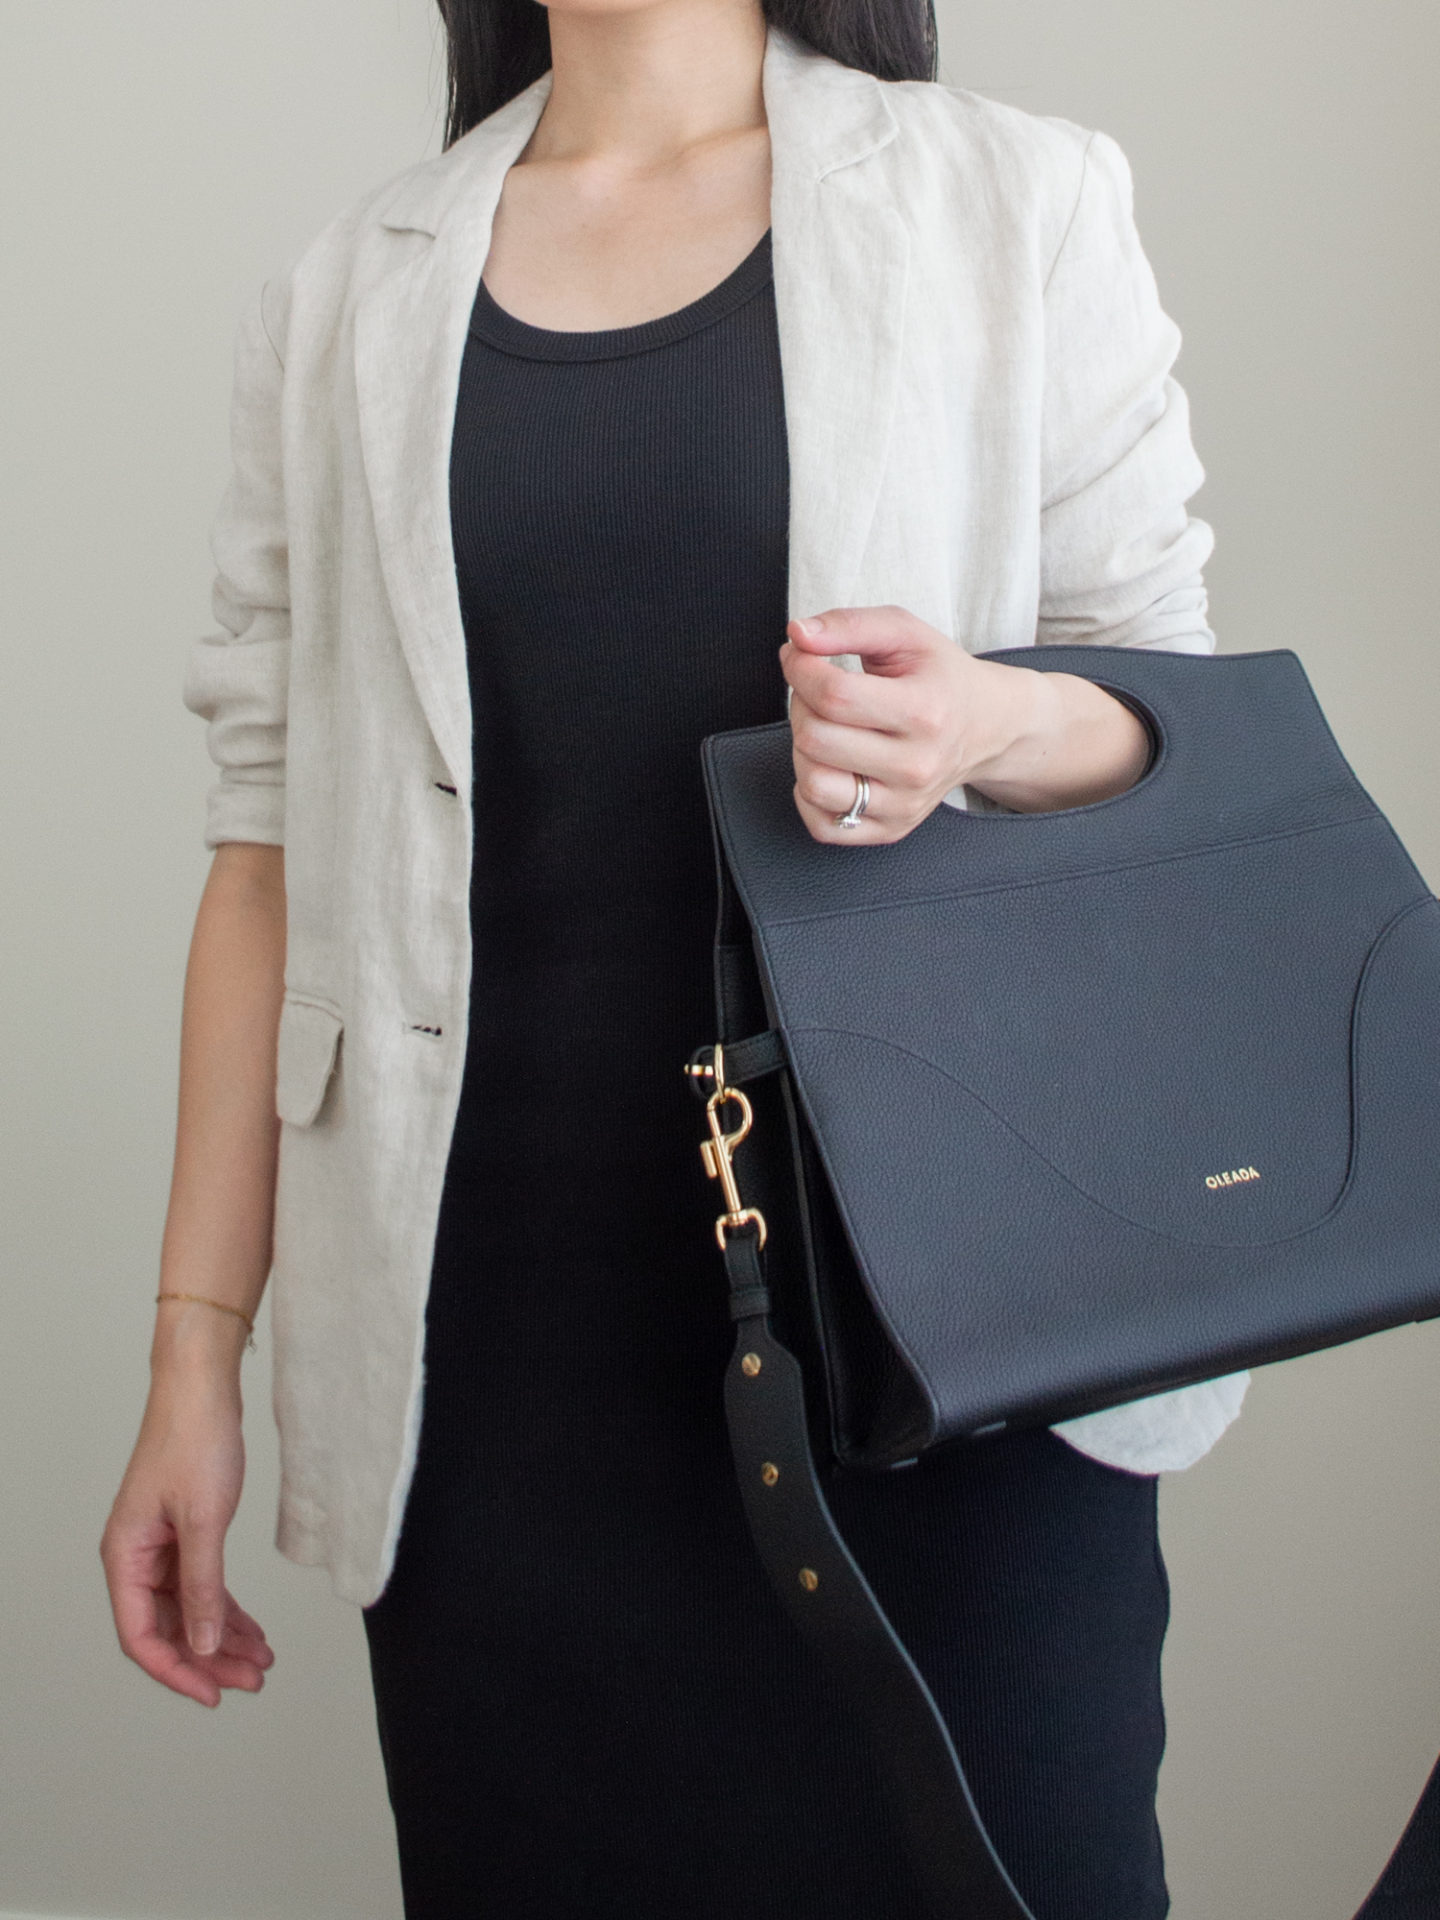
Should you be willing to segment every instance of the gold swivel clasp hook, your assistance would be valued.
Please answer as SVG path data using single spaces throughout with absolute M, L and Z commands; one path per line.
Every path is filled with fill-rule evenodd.
M 727 1207 L 715 1222 L 716 1238 L 723 1252 L 728 1231 L 753 1222 L 758 1230 L 758 1245 L 763 1247 L 768 1229 L 760 1210 L 745 1206 L 736 1180 L 733 1164 L 733 1152 L 749 1133 L 753 1124 L 753 1108 L 745 1093 L 724 1083 L 723 1049 L 718 1043 L 713 1050 L 713 1064 L 707 1067 L 687 1066 L 687 1074 L 714 1079 L 705 1109 L 710 1136 L 699 1148 L 708 1178 L 719 1180 Z M 722 1110 L 732 1103 L 739 1109 L 739 1123 L 727 1129 L 722 1120 Z

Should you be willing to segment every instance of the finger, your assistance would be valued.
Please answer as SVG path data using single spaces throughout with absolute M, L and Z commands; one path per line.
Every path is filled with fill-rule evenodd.
M 158 1624 L 140 1622 L 138 1607 L 121 1628 L 121 1648 L 150 1678 L 206 1706 L 218 1706 L 221 1695 L 218 1683 L 193 1661 L 188 1649 L 175 1638 L 168 1637 Z M 117 1621 L 122 1610 L 117 1603 Z
M 170 1652 L 174 1666 L 156 1651 L 154 1657 L 172 1677 L 182 1672 L 187 1678 L 183 1689 L 205 1699 L 206 1704 L 217 1704 L 219 1687 L 238 1687 L 257 1692 L 265 1670 L 274 1660 L 273 1652 L 261 1641 L 232 1631 L 227 1624 L 220 1648 L 213 1656 L 198 1656 L 188 1645 L 178 1599 L 173 1591 L 162 1589 L 155 1593 L 156 1628 L 155 1640 Z
M 273 1652 L 248 1640 L 235 1647 L 223 1643 L 220 1651 L 210 1656 L 197 1656 L 187 1643 L 178 1611 L 173 1605 L 160 1605 L 156 1627 L 141 1634 L 125 1649 L 144 1671 L 170 1688 L 211 1707 L 219 1704 L 223 1687 L 258 1692 L 262 1687 L 266 1668 L 273 1663 Z
M 902 836 L 883 822 L 873 819 L 868 812 L 851 829 L 838 826 L 836 810 L 816 806 L 802 795 L 797 785 L 795 792 L 795 803 L 803 823 L 814 839 L 829 844 L 855 846 L 884 844 Z
M 152 1543 L 115 1552 L 106 1565 L 113 1615 L 121 1650 L 152 1679 L 211 1708 L 219 1703 L 220 1691 L 214 1679 L 194 1669 L 180 1638 L 178 1612 L 168 1588 L 173 1578 L 174 1542 Z
M 847 813 L 858 796 L 857 774 L 810 761 L 803 756 L 795 755 L 795 787 L 797 795 L 818 811 L 834 816 Z M 868 798 L 862 820 L 875 826 L 898 812 L 884 784 L 870 778 Z
M 223 1637 L 219 1651 L 221 1655 L 243 1659 L 266 1668 L 274 1664 L 275 1657 L 274 1651 L 265 1640 L 246 1635 L 236 1635 L 227 1630 Z
M 206 1676 L 219 1687 L 259 1692 L 264 1684 L 265 1668 L 254 1659 L 233 1655 L 223 1651 L 207 1658 L 191 1657 L 189 1663 L 197 1672 Z
M 187 1649 L 156 1636 L 143 1644 L 133 1656 L 144 1672 L 170 1689 L 207 1707 L 219 1706 L 222 1695 L 219 1683 L 194 1660 Z
M 867 672 L 878 674 L 901 673 L 912 670 L 915 663 L 934 654 L 939 646 L 951 644 L 943 634 L 902 607 L 886 606 L 835 608 L 787 623 L 786 631 L 799 651 L 818 656 L 850 652 L 863 658 Z
M 265 1633 L 259 1623 L 226 1591 L 226 1631 L 227 1637 L 233 1634 L 257 1642 L 262 1645 L 268 1645 Z
M 215 1509 L 200 1508 L 183 1517 L 176 1526 L 179 1567 L 178 1594 L 186 1641 L 194 1653 L 203 1659 L 217 1652 L 222 1641 L 227 1611 L 223 1572 L 224 1521 Z
M 830 659 L 804 656 L 786 644 L 780 651 L 782 672 L 792 691 L 788 713 L 792 726 L 802 717 L 802 712 L 835 725 L 864 728 L 881 733 L 903 734 L 907 729 L 911 708 L 917 703 L 907 682 L 874 677 L 839 667 Z
M 124 1653 L 151 1677 L 169 1685 L 175 1685 L 178 1670 L 186 1665 L 185 1656 L 167 1634 L 157 1616 L 152 1594 L 138 1589 L 133 1592 L 115 1592 L 112 1601 L 120 1644 Z M 187 1685 L 179 1690 L 192 1691 Z
M 242 1634 L 227 1628 L 222 1639 L 218 1657 L 239 1659 L 265 1671 L 274 1664 L 275 1656 L 274 1651 L 264 1639 L 250 1634 Z
M 825 826 L 826 832 L 816 836 L 849 844 L 892 842 L 911 832 L 932 809 L 928 798 L 907 792 L 896 793 L 883 784 L 869 780 L 864 809 L 855 823 L 844 827 L 840 823 L 858 800 L 857 775 L 797 760 L 795 795 L 804 819 L 808 808 L 816 826 Z
M 807 707 L 796 703 L 791 722 L 792 748 L 797 767 L 801 760 L 847 773 L 863 774 L 898 791 L 930 789 L 939 777 L 943 758 L 931 741 L 879 732 L 872 728 L 850 727 L 820 719 Z
M 115 1547 L 106 1546 L 106 1571 L 115 1628 L 123 1652 L 149 1670 L 157 1645 L 168 1648 L 172 1604 L 168 1590 L 174 1578 L 175 1551 L 173 1537 L 167 1526 L 161 1538 L 146 1539 L 127 1538 Z

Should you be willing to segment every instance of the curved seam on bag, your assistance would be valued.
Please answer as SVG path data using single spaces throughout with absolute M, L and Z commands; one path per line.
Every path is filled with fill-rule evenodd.
M 1360 1031 L 1369 986 L 1379 955 L 1399 926 L 1417 911 L 1440 903 L 1432 893 L 1399 909 L 1375 936 L 1361 965 L 1351 1004 L 1348 1056 L 1349 1108 L 1349 1141 L 1345 1173 L 1333 1203 L 1312 1224 L 1293 1232 L 1245 1242 L 1211 1242 L 1150 1226 L 1090 1193 L 974 1088 L 930 1058 L 896 1042 L 856 1029 L 832 1026 L 786 1027 L 785 1032 L 797 1034 L 827 1034 L 870 1042 L 931 1069 L 978 1104 L 1077 1195 L 1104 1212 L 1161 1241 L 1218 1251 L 1240 1247 L 1269 1247 L 1303 1239 L 1328 1224 L 1339 1211 L 1353 1187 L 1359 1157 L 1360 1115 Z M 792 1054 L 790 1069 L 801 1078 Z
M 1440 902 L 1433 893 L 1398 911 L 1375 938 L 1363 963 L 1353 1002 L 1350 1041 L 1351 1131 L 1350 1163 L 1337 1207 L 1349 1192 L 1359 1165 L 1362 1121 L 1360 1090 L 1360 1031 L 1372 974 L 1382 948 L 1401 924 L 1417 911 L 1429 906 L 1440 906 Z
M 988 1112 L 1080 1199 L 1163 1244 L 1197 1246 L 1204 1252 L 1226 1252 L 1226 1246 L 1194 1241 L 1146 1226 L 1087 1193 L 975 1091 L 946 1070 L 912 1050 L 851 1029 L 836 1027 L 791 1027 L 782 1020 L 793 1085 L 805 1109 L 867 1295 L 896 1352 L 929 1403 L 932 1436 L 939 1413 L 939 1399 L 927 1368 L 920 1362 L 910 1342 L 900 1334 L 888 1302 L 882 1299 L 873 1279 L 873 1264 L 839 1182 L 834 1178 L 834 1156 L 789 1042 L 789 1034 L 814 1033 L 867 1040 L 917 1062 L 958 1088 Z M 1271 1240 L 1247 1243 L 1252 1246 L 1274 1246 L 1302 1240 L 1332 1221 L 1349 1196 L 1357 1169 L 1359 1137 L 1358 1034 L 1369 978 L 1380 950 L 1403 921 L 1423 907 L 1440 904 L 1435 895 L 1429 894 L 1399 910 L 1375 937 L 1362 965 L 1352 1004 L 1350 1058 L 1351 1146 L 1344 1178 L 1333 1205 L 1310 1227 Z
M 1216 1242 L 1198 1239 L 1186 1234 L 1149 1225 L 1090 1192 L 1046 1154 L 1043 1149 L 971 1086 L 930 1058 L 906 1046 L 862 1030 L 831 1026 L 788 1027 L 787 1031 L 796 1035 L 830 1035 L 869 1043 L 917 1063 L 959 1090 L 988 1114 L 1084 1202 L 1161 1242 L 1199 1248 L 1221 1254 L 1251 1248 L 1278 1245 L 1306 1237 L 1327 1223 L 1346 1197 L 1351 1183 L 1354 1161 L 1354 1096 L 1352 1059 L 1350 1096 L 1351 1122 L 1346 1171 L 1335 1198 L 1318 1219 L 1301 1229 L 1256 1240 Z M 1350 1051 L 1353 1057 L 1353 1033 Z

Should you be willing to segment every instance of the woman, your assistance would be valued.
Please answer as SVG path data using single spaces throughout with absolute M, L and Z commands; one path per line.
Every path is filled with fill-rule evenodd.
M 711 731 L 790 716 L 797 808 L 815 838 L 845 847 L 897 840 L 940 803 L 1042 810 L 1121 792 L 1146 763 L 1140 723 L 1092 682 L 975 659 L 980 650 L 1060 640 L 1205 651 L 1206 528 L 1184 509 L 1201 476 L 1171 367 L 1178 345 L 1134 233 L 1125 162 L 1112 142 L 935 84 L 933 20 L 918 0 L 852 12 L 799 1 L 780 21 L 747 0 L 563 0 L 513 16 L 491 0 L 449 0 L 451 142 L 333 223 L 262 295 L 237 345 L 234 479 L 215 528 L 217 634 L 196 645 L 185 690 L 220 768 L 205 832 L 215 852 L 186 980 L 178 1141 L 147 1412 L 103 1544 L 121 1646 L 158 1680 L 204 1704 L 261 1684 L 272 1652 L 224 1586 L 222 1542 L 241 1489 L 239 1352 L 271 1271 L 283 1476 L 278 1543 L 364 1608 L 408 1916 L 912 1916 L 919 1905 L 870 1749 L 791 1637 L 745 1537 L 719 1406 L 728 1331 L 720 1283 L 704 1288 L 711 1213 L 680 1064 L 709 1036 L 712 887 L 697 746 Z M 1168 1910 L 1153 1799 L 1164 1731 L 1157 1674 L 1168 1598 L 1155 1535 L 1155 1474 L 1197 1459 L 1239 1408 L 1240 1378 L 1014 1437 L 878 1481 L 831 1481 L 836 1514 L 943 1706 L 995 1840 L 1039 1920 L 1147 1920 Z

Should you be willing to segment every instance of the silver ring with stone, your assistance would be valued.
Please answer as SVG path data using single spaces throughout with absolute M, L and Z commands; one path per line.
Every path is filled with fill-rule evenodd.
M 856 793 L 849 811 L 835 816 L 835 824 L 843 828 L 852 828 L 858 825 L 868 806 L 870 795 L 869 778 L 857 772 L 854 776 L 856 783 Z

